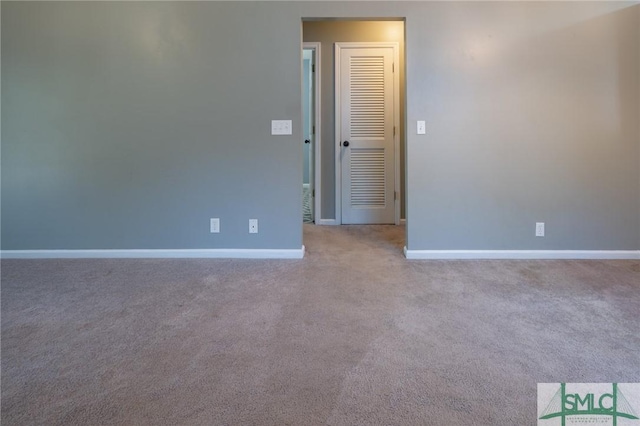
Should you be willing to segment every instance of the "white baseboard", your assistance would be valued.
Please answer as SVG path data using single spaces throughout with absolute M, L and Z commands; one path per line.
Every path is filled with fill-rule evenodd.
M 433 260 L 440 259 L 455 259 L 459 260 L 468 259 L 640 259 L 640 251 L 628 250 L 408 250 L 405 246 L 404 252 L 406 259 L 429 259 Z
M 255 259 L 303 259 L 306 248 L 302 245 L 301 249 L 174 249 L 144 249 L 106 250 L 0 250 L 0 257 L 4 259 L 38 259 L 55 258 L 62 259 L 85 258 L 232 258 Z
M 87 258 L 232 258 L 255 259 L 303 259 L 306 248 L 302 245 L 301 249 L 155 249 L 105 250 L 0 250 L 0 257 L 4 259 L 37 259 L 56 258 L 60 259 Z M 454 260 L 475 259 L 611 259 L 640 259 L 640 251 L 594 250 L 408 250 L 405 246 L 404 253 L 407 259 L 425 260 L 448 259 Z M 335 225 L 335 220 L 323 220 L 323 225 Z
M 316 222 L 317 225 L 336 225 L 338 224 L 336 220 L 337 219 L 320 219 L 316 220 Z
M 400 223 L 398 224 L 402 225 L 406 225 L 406 219 L 400 219 Z

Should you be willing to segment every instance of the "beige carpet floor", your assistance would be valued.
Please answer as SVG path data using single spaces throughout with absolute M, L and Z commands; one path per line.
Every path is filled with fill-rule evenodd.
M 305 225 L 306 257 L 302 260 L 5 260 L 1 263 L 2 396 L 1 419 L 3 425 L 516 425 L 536 425 L 536 386 L 538 382 L 640 382 L 640 261 L 409 261 L 403 258 L 404 228 L 391 226 L 358 226 L 324 227 Z

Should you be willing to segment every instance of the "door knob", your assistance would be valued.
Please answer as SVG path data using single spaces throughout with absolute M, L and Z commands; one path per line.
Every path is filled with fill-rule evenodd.
M 304 141 L 305 144 L 309 144 L 310 142 L 310 140 L 308 139 Z
M 349 141 L 344 141 L 342 145 L 345 147 L 348 147 L 349 145 Z

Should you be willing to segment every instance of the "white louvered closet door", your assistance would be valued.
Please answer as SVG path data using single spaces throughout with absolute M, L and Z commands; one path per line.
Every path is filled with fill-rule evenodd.
M 394 51 L 392 47 L 340 48 L 340 143 L 341 173 L 342 179 L 341 188 L 342 224 L 390 224 L 395 222 L 394 183 L 394 110 L 393 65 Z M 344 146 L 344 141 L 348 141 L 348 146 Z

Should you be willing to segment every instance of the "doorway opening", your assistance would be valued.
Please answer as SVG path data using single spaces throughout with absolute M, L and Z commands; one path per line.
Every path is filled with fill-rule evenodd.
M 311 163 L 304 167 L 304 174 L 313 169 L 309 177 L 309 188 L 313 187 L 313 223 L 321 225 L 361 224 L 405 224 L 405 218 L 405 55 L 404 51 L 405 29 L 404 20 L 371 20 L 303 19 L 303 62 L 310 56 L 305 52 L 312 44 L 315 57 L 316 98 L 314 103 L 303 95 L 303 118 L 309 116 L 309 123 L 315 119 L 315 135 L 311 123 L 308 134 L 305 126 L 304 135 L 310 149 L 304 148 L 303 160 Z M 315 114 L 308 114 L 305 105 L 316 106 Z M 303 63 L 303 89 L 307 81 Z
M 319 75 L 320 43 L 303 43 L 302 68 L 302 107 L 303 153 L 303 223 L 315 223 L 316 205 L 319 201 L 316 197 L 316 187 L 321 184 L 316 178 L 320 169 L 316 166 L 320 159 L 317 150 L 321 132 L 319 124 L 320 120 L 320 99 L 319 95 L 320 79 Z

